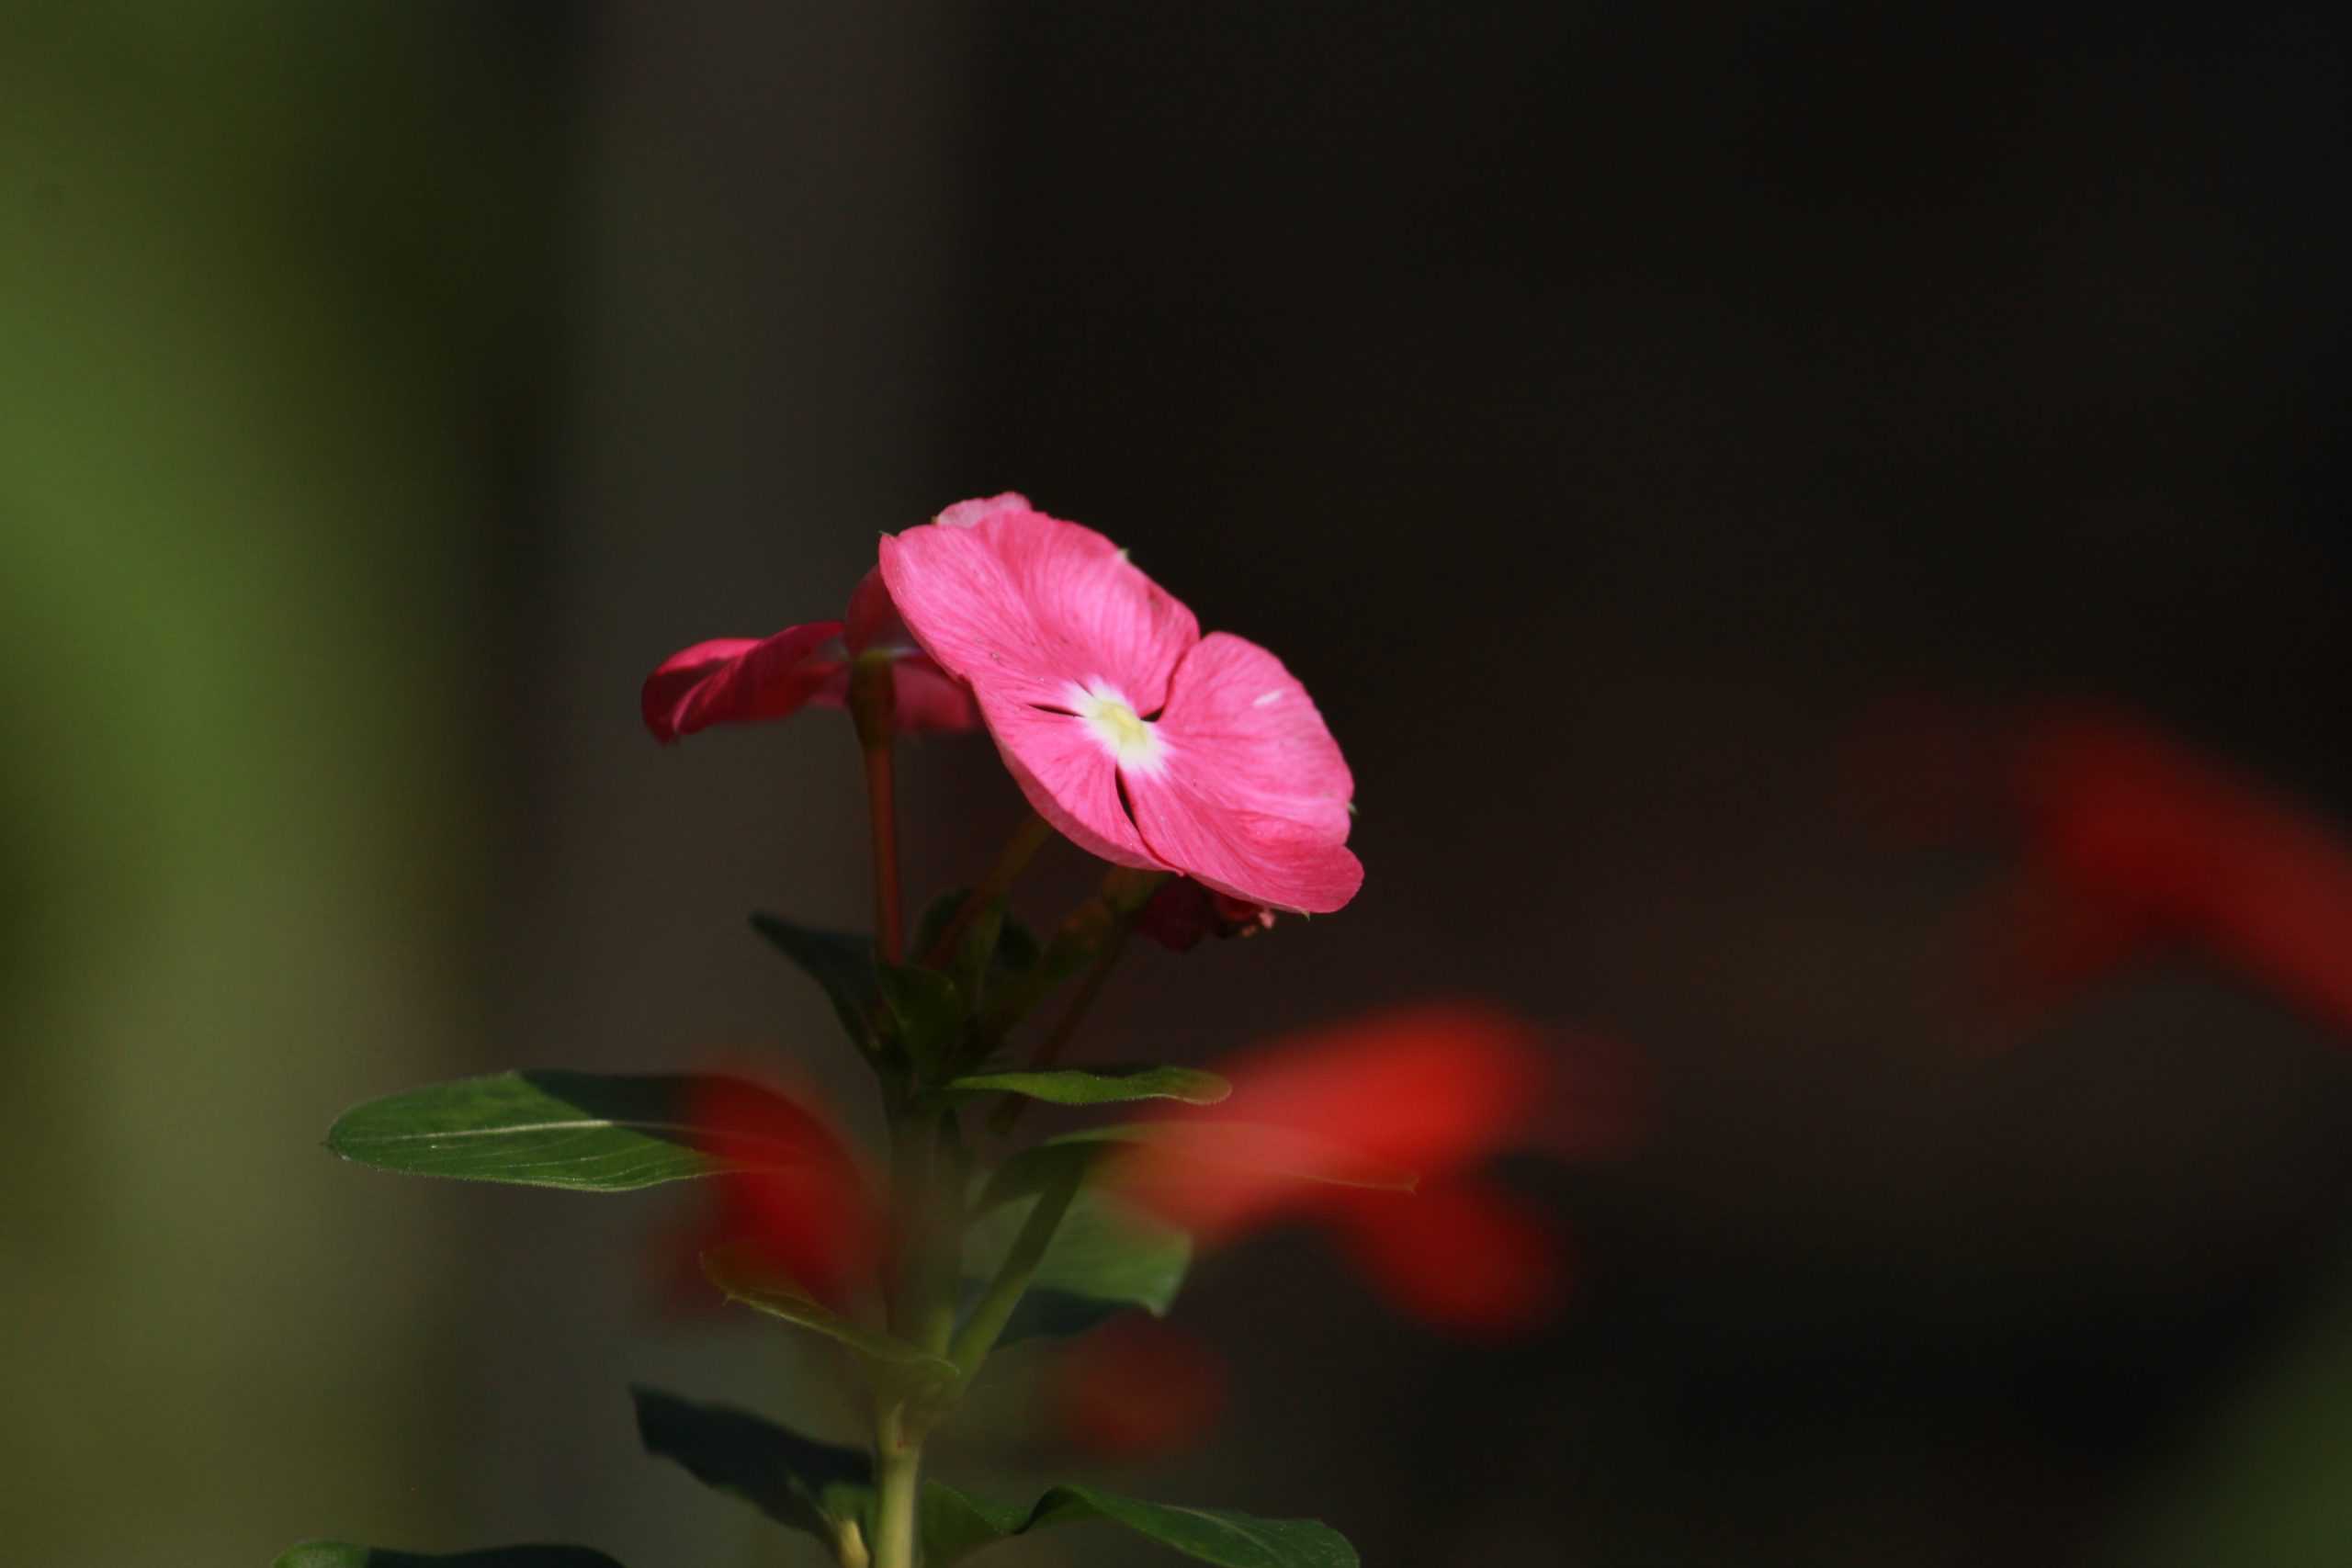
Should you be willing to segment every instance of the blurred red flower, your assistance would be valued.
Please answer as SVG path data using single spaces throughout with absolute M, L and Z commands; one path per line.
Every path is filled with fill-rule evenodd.
M 1910 839 L 1953 838 L 1991 814 L 2021 843 L 2023 863 L 1972 911 L 1981 987 L 2007 1029 L 2039 1017 L 2099 981 L 2171 953 L 2195 953 L 2336 1031 L 2352 1033 L 2352 848 L 2339 826 L 2135 716 L 2109 707 L 2070 705 L 2008 718 L 1913 705 L 1869 727 L 1857 755 L 1871 790 Z
M 1136 1314 L 1120 1316 L 1073 1343 L 1054 1364 L 1046 1389 L 1047 1404 L 1065 1435 L 1090 1453 L 1115 1460 L 1139 1460 L 1178 1449 L 1206 1434 L 1221 1416 L 1228 1401 L 1228 1380 L 1223 1357 L 1200 1338 L 1164 1321 Z
M 884 1240 L 877 1199 L 828 1118 L 799 1101 L 736 1077 L 708 1077 L 689 1109 L 690 1123 L 704 1129 L 699 1145 L 707 1152 L 748 1168 L 730 1168 L 702 1182 L 707 1205 L 684 1231 L 669 1242 L 677 1279 L 692 1278 L 697 1287 L 688 1299 L 707 1299 L 697 1259 L 702 1253 L 722 1246 L 747 1245 L 765 1266 L 794 1281 L 812 1298 L 838 1308 L 874 1290 Z
M 2025 841 L 2026 865 L 1996 901 L 1992 979 L 2005 996 L 2026 1010 L 2041 1010 L 2124 965 L 2168 948 L 2190 947 L 2335 1031 L 2352 1034 L 2352 849 L 2335 825 L 2137 719 L 2115 712 L 2069 712 L 2036 718 L 2020 734 L 2009 784 Z
M 1141 1206 L 1192 1232 L 1204 1248 L 1300 1220 L 1329 1229 L 1349 1258 L 1396 1308 L 1434 1327 L 1477 1337 L 1523 1331 L 1547 1320 L 1564 1302 L 1568 1281 L 1567 1250 L 1558 1227 L 1540 1207 L 1487 1178 L 1485 1166 L 1510 1149 L 1595 1152 L 1623 1141 L 1633 1115 L 1623 1073 L 1577 1070 L 1608 1062 L 1609 1053 L 1546 1032 L 1490 1004 L 1458 1000 L 1399 1008 L 1291 1036 L 1214 1066 L 1236 1086 L 1211 1122 L 1170 1118 L 1122 1168 L 1117 1179 Z M 1594 1091 L 1578 1106 L 1566 1090 Z

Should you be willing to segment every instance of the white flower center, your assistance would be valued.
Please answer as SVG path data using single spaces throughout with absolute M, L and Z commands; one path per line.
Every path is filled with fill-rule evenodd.
M 1103 684 L 1092 683 L 1074 690 L 1070 700 L 1073 712 L 1083 721 L 1121 768 L 1149 773 L 1158 772 L 1164 761 L 1165 745 L 1153 724 L 1140 716 L 1120 691 Z

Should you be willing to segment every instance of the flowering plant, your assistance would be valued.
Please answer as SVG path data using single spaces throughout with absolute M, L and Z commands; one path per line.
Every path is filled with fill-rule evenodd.
M 734 1076 L 514 1072 L 395 1094 L 349 1111 L 328 1135 L 337 1156 L 388 1170 L 608 1193 L 701 1178 L 716 1194 L 701 1269 L 726 1298 L 829 1341 L 862 1371 L 871 1427 L 858 1447 L 823 1441 L 741 1411 L 639 1389 L 636 1412 L 646 1448 L 820 1542 L 842 1568 L 944 1568 L 982 1547 L 1055 1524 L 1098 1519 L 1226 1568 L 1346 1568 L 1357 1555 L 1330 1528 L 1059 1484 L 1026 1505 L 993 1501 L 922 1476 L 923 1451 L 995 1352 L 1018 1341 L 1079 1335 L 1132 1308 L 1166 1312 L 1194 1249 L 1290 1216 L 1329 1223 L 1363 1271 L 1411 1313 L 1481 1331 L 1517 1323 L 1555 1295 L 1559 1258 L 1543 1223 L 1476 1169 L 1525 1129 L 1540 1060 L 1530 1030 L 1488 1010 L 1455 1004 L 1344 1027 L 1236 1062 L 1232 1078 L 1189 1066 L 1059 1060 L 1111 965 L 1138 929 L 1175 948 L 1348 904 L 1363 874 L 1348 845 L 1353 781 L 1313 701 L 1272 653 L 1236 636 L 1211 633 L 1102 536 L 1007 495 L 961 504 L 883 543 L 844 619 L 692 647 L 659 666 L 644 686 L 644 722 L 665 743 L 711 725 L 783 718 L 812 705 L 848 709 L 865 760 L 876 886 L 870 936 L 755 916 L 754 928 L 820 987 L 879 1087 L 889 1136 L 879 1176 L 808 1104 Z M 899 735 L 986 728 L 1035 813 L 974 886 L 936 899 L 910 932 L 901 916 L 893 771 Z M 1006 894 L 1025 863 L 1055 831 L 1110 864 L 1098 891 L 1042 942 L 1007 916 Z M 279 1568 L 357 1568 L 442 1561 L 489 1568 L 611 1568 L 601 1552 L 540 1545 L 427 1560 L 333 1541 L 288 1551 Z M 1083 1108 L 1165 1100 L 1176 1111 L 1011 1145 L 1030 1100 Z M 1431 1180 L 1432 1212 L 1412 1212 L 1416 1162 Z M 1071 997 L 1033 1038 L 1028 1021 L 1063 987 Z

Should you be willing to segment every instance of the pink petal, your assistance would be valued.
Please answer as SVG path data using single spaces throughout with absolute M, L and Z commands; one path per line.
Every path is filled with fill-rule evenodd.
M 1007 491 L 989 498 L 968 500 L 953 504 L 938 514 L 934 521 L 944 526 L 972 527 L 995 516 L 1006 513 L 1029 513 L 1035 511 L 1026 496 L 1016 492 Z
M 839 660 L 811 657 L 842 631 L 840 622 L 822 622 L 790 627 L 764 639 L 718 639 L 696 644 L 669 658 L 647 679 L 641 695 L 643 718 L 649 729 L 665 745 L 712 724 L 749 722 L 783 717 L 800 708 L 840 667 Z
M 1143 841 L 1166 863 L 1235 897 L 1282 908 L 1328 913 L 1348 903 L 1362 884 L 1362 866 L 1343 844 L 1350 829 L 1351 773 L 1310 697 L 1271 652 L 1232 634 L 1216 633 L 1203 639 L 1179 665 L 1157 731 L 1167 750 L 1159 767 L 1128 770 L 1124 780 Z
M 927 656 L 911 652 L 894 663 L 897 729 L 903 734 L 967 732 L 979 725 L 979 713 L 969 690 L 937 667 Z
M 1088 852 L 1118 864 L 1146 869 L 1167 869 L 1143 844 L 1120 802 L 1117 772 L 1112 756 L 1081 718 L 1002 700 L 982 688 L 978 695 L 982 715 L 1012 774 L 1035 809 L 1059 831 Z
M 979 693 L 1011 702 L 1066 709 L 1075 687 L 1098 682 L 1116 689 L 1140 715 L 1154 712 L 1165 702 L 1176 663 L 1200 637 L 1191 612 L 1129 563 L 1115 545 L 1094 531 L 1009 504 L 1001 496 L 974 525 L 926 525 L 881 541 L 881 569 L 891 595 L 922 649 Z

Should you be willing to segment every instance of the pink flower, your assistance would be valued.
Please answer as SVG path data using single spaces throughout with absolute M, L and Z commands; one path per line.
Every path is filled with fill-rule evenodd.
M 669 658 L 647 679 L 642 691 L 643 718 L 649 729 L 665 745 L 711 725 L 784 718 L 810 703 L 838 708 L 845 703 L 850 662 L 869 649 L 885 648 L 892 653 L 897 728 L 902 732 L 958 731 L 972 728 L 978 719 L 968 693 L 912 645 L 877 571 L 868 571 L 853 595 L 844 621 L 827 621 L 789 627 L 764 639 L 724 638 L 697 643 Z
M 1036 811 L 1082 848 L 1115 864 L 1182 873 L 1235 898 L 1284 909 L 1326 913 L 1347 904 L 1361 885 L 1362 868 L 1347 846 L 1352 777 L 1310 697 L 1271 652 L 1229 633 L 1201 634 L 1193 613 L 1149 580 L 1100 533 L 1035 512 L 1017 495 L 952 507 L 938 522 L 882 540 L 880 570 L 916 638 L 945 671 L 967 682 L 1010 769 Z

